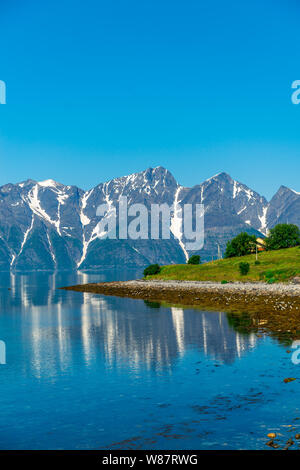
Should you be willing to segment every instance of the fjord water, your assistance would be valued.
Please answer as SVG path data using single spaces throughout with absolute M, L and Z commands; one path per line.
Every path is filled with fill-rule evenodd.
M 1 394 L 0 449 L 266 449 L 267 432 L 278 432 L 284 442 L 298 429 L 300 413 L 299 386 L 298 380 L 287 384 L 282 381 L 286 377 L 299 377 L 299 366 L 294 365 L 284 346 L 270 337 L 244 333 L 236 329 L 225 313 L 200 311 L 195 309 L 163 306 L 138 300 L 59 290 L 60 286 L 114 279 L 134 278 L 142 273 L 105 271 L 97 274 L 63 273 L 0 274 L 0 339 L 6 342 L 7 364 L 0 366 Z

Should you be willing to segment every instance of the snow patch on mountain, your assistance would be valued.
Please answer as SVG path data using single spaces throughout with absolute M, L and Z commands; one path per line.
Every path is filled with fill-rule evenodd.
M 268 205 L 264 207 L 263 208 L 262 215 L 258 217 L 260 221 L 261 225 L 259 229 L 262 233 L 266 235 L 267 233 L 267 214 L 269 206 Z
M 20 250 L 19 250 L 18 254 L 14 254 L 10 264 L 11 264 L 11 268 L 12 267 L 15 261 L 22 253 L 23 249 L 25 245 L 29 235 L 33 227 L 34 221 L 34 214 L 32 214 L 31 224 L 30 225 L 26 231 L 25 231 L 23 240 L 21 244 Z
M 300 192 L 294 191 L 296 190 L 291 189 L 292 192 L 298 195 L 300 195 Z
M 176 191 L 173 206 L 173 216 L 171 220 L 170 230 L 173 234 L 178 240 L 180 246 L 184 253 L 186 259 L 187 261 L 189 257 L 184 245 L 183 240 L 183 219 L 182 208 L 180 205 L 179 195 L 183 187 L 179 186 Z
M 39 184 L 39 185 L 43 187 L 52 187 L 57 188 L 59 186 L 63 186 L 59 183 L 58 183 L 52 179 L 47 179 L 49 180 L 45 180 L 37 183 Z
M 57 264 L 53 248 L 49 235 L 48 231 L 47 233 L 47 237 L 49 245 L 50 253 L 53 260 L 55 267 Z
M 36 184 L 31 190 L 28 194 L 28 198 L 27 200 L 32 211 L 37 215 L 55 227 L 59 235 L 61 235 L 60 230 L 60 218 L 58 213 L 58 219 L 56 220 L 51 219 L 51 218 L 48 214 L 41 206 L 40 200 L 38 196 L 39 196 L 39 184 Z

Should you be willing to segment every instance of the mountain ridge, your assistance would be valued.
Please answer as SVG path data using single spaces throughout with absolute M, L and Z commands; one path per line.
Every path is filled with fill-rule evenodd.
M 175 179 L 171 172 L 161 166 L 124 176 L 118 177 L 99 184 L 89 190 L 85 191 L 74 185 L 65 185 L 52 179 L 48 179 L 40 182 L 30 179 L 15 184 L 9 183 L 0 187 L 0 270 L 23 270 L 99 269 L 104 266 L 135 266 L 158 262 L 162 264 L 183 263 L 191 253 L 186 250 L 186 241 L 180 231 L 178 213 L 174 211 L 171 223 L 171 240 L 106 240 L 99 238 L 97 230 L 99 219 L 96 214 L 97 206 L 107 203 L 110 209 L 119 202 L 120 196 L 127 196 L 128 204 L 143 203 L 149 210 L 152 204 L 166 203 L 170 205 L 203 203 L 205 210 L 205 243 L 200 255 L 204 261 L 216 256 L 219 250 L 224 252 L 227 241 L 241 231 L 258 234 L 266 234 L 268 230 L 278 223 L 287 222 L 300 226 L 300 193 L 284 186 L 280 187 L 269 202 L 262 196 L 244 184 L 235 180 L 225 172 L 221 172 L 190 188 L 182 186 Z

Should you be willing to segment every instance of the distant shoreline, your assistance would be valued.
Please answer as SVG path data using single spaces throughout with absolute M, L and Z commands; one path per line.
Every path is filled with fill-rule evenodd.
M 194 305 L 209 309 L 229 311 L 245 311 L 250 313 L 259 311 L 277 313 L 283 312 L 299 316 L 299 326 L 300 324 L 300 285 L 284 284 L 280 283 L 268 284 L 261 282 L 239 282 L 223 284 L 215 282 L 189 281 L 180 281 L 140 280 L 94 283 L 65 287 L 61 289 L 84 292 L 152 301 L 163 301 L 171 304 Z

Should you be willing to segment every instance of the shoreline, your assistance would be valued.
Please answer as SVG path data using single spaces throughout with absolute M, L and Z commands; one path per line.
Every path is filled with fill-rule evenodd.
M 300 285 L 278 283 L 270 284 L 259 282 L 239 282 L 223 284 L 209 281 L 188 281 L 156 280 L 140 280 L 94 283 L 64 287 L 60 289 L 130 298 L 156 302 L 161 301 L 176 304 L 195 306 L 217 310 L 221 309 L 225 311 L 245 311 L 251 313 L 263 312 L 280 313 L 287 313 L 299 316 L 299 329 L 300 327 Z

